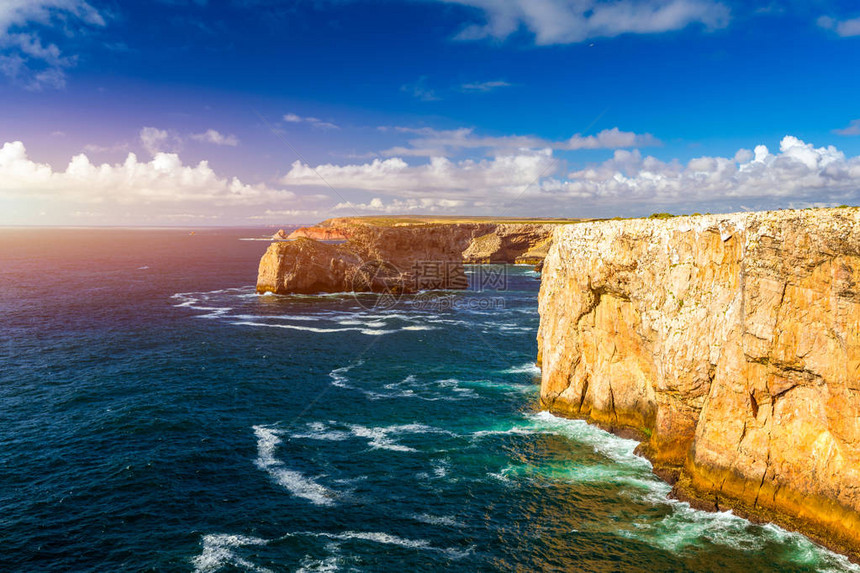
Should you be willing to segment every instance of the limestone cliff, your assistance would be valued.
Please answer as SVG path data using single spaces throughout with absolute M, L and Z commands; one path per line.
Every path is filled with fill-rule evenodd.
M 260 261 L 256 291 L 284 294 L 295 293 L 385 291 L 412 292 L 425 289 L 449 289 L 466 288 L 467 282 L 463 265 L 462 252 L 469 242 L 473 232 L 473 228 L 456 225 L 443 225 L 404 227 L 381 226 L 360 224 L 349 229 L 349 241 L 336 245 L 305 238 L 291 241 L 272 243 Z
M 314 227 L 302 227 L 294 231 L 284 238 L 289 240 L 293 240 L 301 238 L 306 238 L 324 241 L 343 241 L 349 239 L 345 233 L 349 229 L 342 229 L 335 227 L 328 227 L 316 226 Z
M 504 223 L 493 226 L 489 232 L 475 237 L 463 253 L 464 260 L 468 263 L 515 263 L 536 264 L 544 259 L 551 243 L 552 232 L 557 225 L 553 224 L 537 224 Z
M 504 263 L 538 263 L 545 257 L 554 227 L 561 223 L 499 223 L 486 220 L 460 220 L 444 221 L 414 218 L 392 219 L 368 218 L 341 218 L 328 220 L 316 226 L 299 229 L 288 236 L 293 240 L 273 243 L 261 259 L 258 273 L 257 292 L 297 293 L 360 291 L 379 291 L 391 288 L 405 292 L 429 289 L 447 289 L 466 288 L 467 284 L 463 264 L 481 262 Z M 378 276 L 382 272 L 386 278 L 382 283 L 367 279 Z M 345 241 L 336 245 L 318 242 L 339 239 Z
M 272 243 L 260 260 L 257 282 L 257 292 L 292 293 L 311 294 L 321 292 L 337 292 L 350 290 L 355 278 L 355 270 L 361 263 L 357 255 L 333 245 L 305 238 L 293 241 Z
M 541 402 L 547 409 L 587 419 L 612 429 L 634 431 L 645 440 L 641 450 L 654 462 L 656 471 L 676 481 L 676 494 L 702 504 L 774 521 L 802 531 L 837 549 L 860 557 L 860 208 L 755 213 L 586 223 L 558 228 L 543 270 L 540 298 L 539 358 L 542 363 Z

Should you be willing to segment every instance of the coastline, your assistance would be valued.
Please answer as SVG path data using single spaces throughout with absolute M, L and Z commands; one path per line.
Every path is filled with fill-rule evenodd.
M 771 522 L 801 533 L 857 563 L 860 558 L 860 513 L 858 507 L 857 373 L 860 339 L 857 327 L 860 262 L 860 212 L 856 209 L 820 209 L 680 217 L 661 221 L 637 220 L 590 223 L 558 230 L 544 268 L 540 297 L 539 361 L 542 365 L 541 406 L 556 414 L 588 421 L 616 434 L 640 440 L 638 452 L 652 463 L 654 473 L 673 486 L 673 496 L 703 510 L 727 510 L 756 522 Z
M 670 496 L 679 501 L 688 503 L 694 509 L 710 512 L 721 512 L 730 511 L 735 515 L 756 524 L 764 524 L 771 523 L 789 531 L 795 531 L 802 534 L 823 548 L 845 556 L 854 564 L 860 564 L 860 549 L 835 539 L 820 528 L 814 527 L 808 522 L 780 512 L 761 507 L 756 508 L 727 496 L 710 498 L 703 494 L 694 486 L 690 477 L 682 472 L 681 467 L 659 463 L 652 448 L 648 447 L 649 434 L 639 427 L 596 420 L 588 415 L 577 414 L 567 409 L 554 408 L 541 397 L 539 401 L 539 409 L 567 419 L 583 420 L 592 425 L 622 438 L 636 440 L 641 444 L 634 451 L 652 464 L 652 474 L 673 487 Z M 822 500 L 823 505 L 828 500 Z

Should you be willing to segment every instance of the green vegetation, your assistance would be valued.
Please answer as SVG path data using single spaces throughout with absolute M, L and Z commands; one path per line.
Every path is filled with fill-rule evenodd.
M 675 216 L 674 214 L 662 212 L 657 212 L 659 213 L 654 213 L 649 216 L 648 219 L 665 219 L 674 218 Z
M 394 217 L 378 216 L 342 217 L 327 220 L 314 226 L 328 226 L 355 223 L 386 227 L 391 226 L 416 226 L 445 225 L 463 223 L 506 223 L 529 224 L 571 224 L 598 220 L 585 218 L 576 219 L 552 218 L 504 217 L 482 216 L 422 216 L 418 215 L 412 216 L 407 215 Z

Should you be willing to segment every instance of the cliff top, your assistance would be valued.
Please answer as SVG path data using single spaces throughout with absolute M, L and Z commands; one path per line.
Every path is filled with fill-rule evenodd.
M 675 216 L 662 214 L 641 218 L 582 221 L 582 229 L 597 228 L 614 228 L 630 231 L 641 231 L 648 229 L 654 232 L 666 232 L 690 230 L 700 230 L 719 228 L 727 232 L 745 229 L 751 224 L 777 224 L 789 220 L 803 220 L 809 222 L 827 223 L 838 226 L 842 222 L 855 225 L 860 218 L 860 207 L 843 206 L 830 208 L 790 209 L 766 211 L 756 211 L 715 214 L 700 214 Z
M 489 223 L 494 224 L 504 223 L 509 224 L 570 224 L 596 220 L 581 218 L 572 219 L 558 218 L 497 217 L 488 216 L 484 217 L 478 216 L 434 216 L 404 215 L 402 216 L 389 216 L 340 217 L 328 219 L 313 226 L 318 227 L 353 225 L 396 226 L 416 226 Z

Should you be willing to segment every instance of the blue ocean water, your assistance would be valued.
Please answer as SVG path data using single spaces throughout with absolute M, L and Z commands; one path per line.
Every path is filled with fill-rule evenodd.
M 802 537 L 770 525 L 755 525 L 726 513 L 703 513 L 668 498 L 669 488 L 651 473 L 649 463 L 633 454 L 635 444 L 579 422 L 537 411 L 536 348 L 538 276 L 527 267 L 506 267 L 504 290 L 441 293 L 441 298 L 405 297 L 391 308 L 375 307 L 377 296 L 257 296 L 252 287 L 265 242 L 240 240 L 265 235 L 258 230 L 56 230 L 9 229 L 0 233 L 0 569 L 11 571 L 518 571 L 827 571 L 860 570 Z

